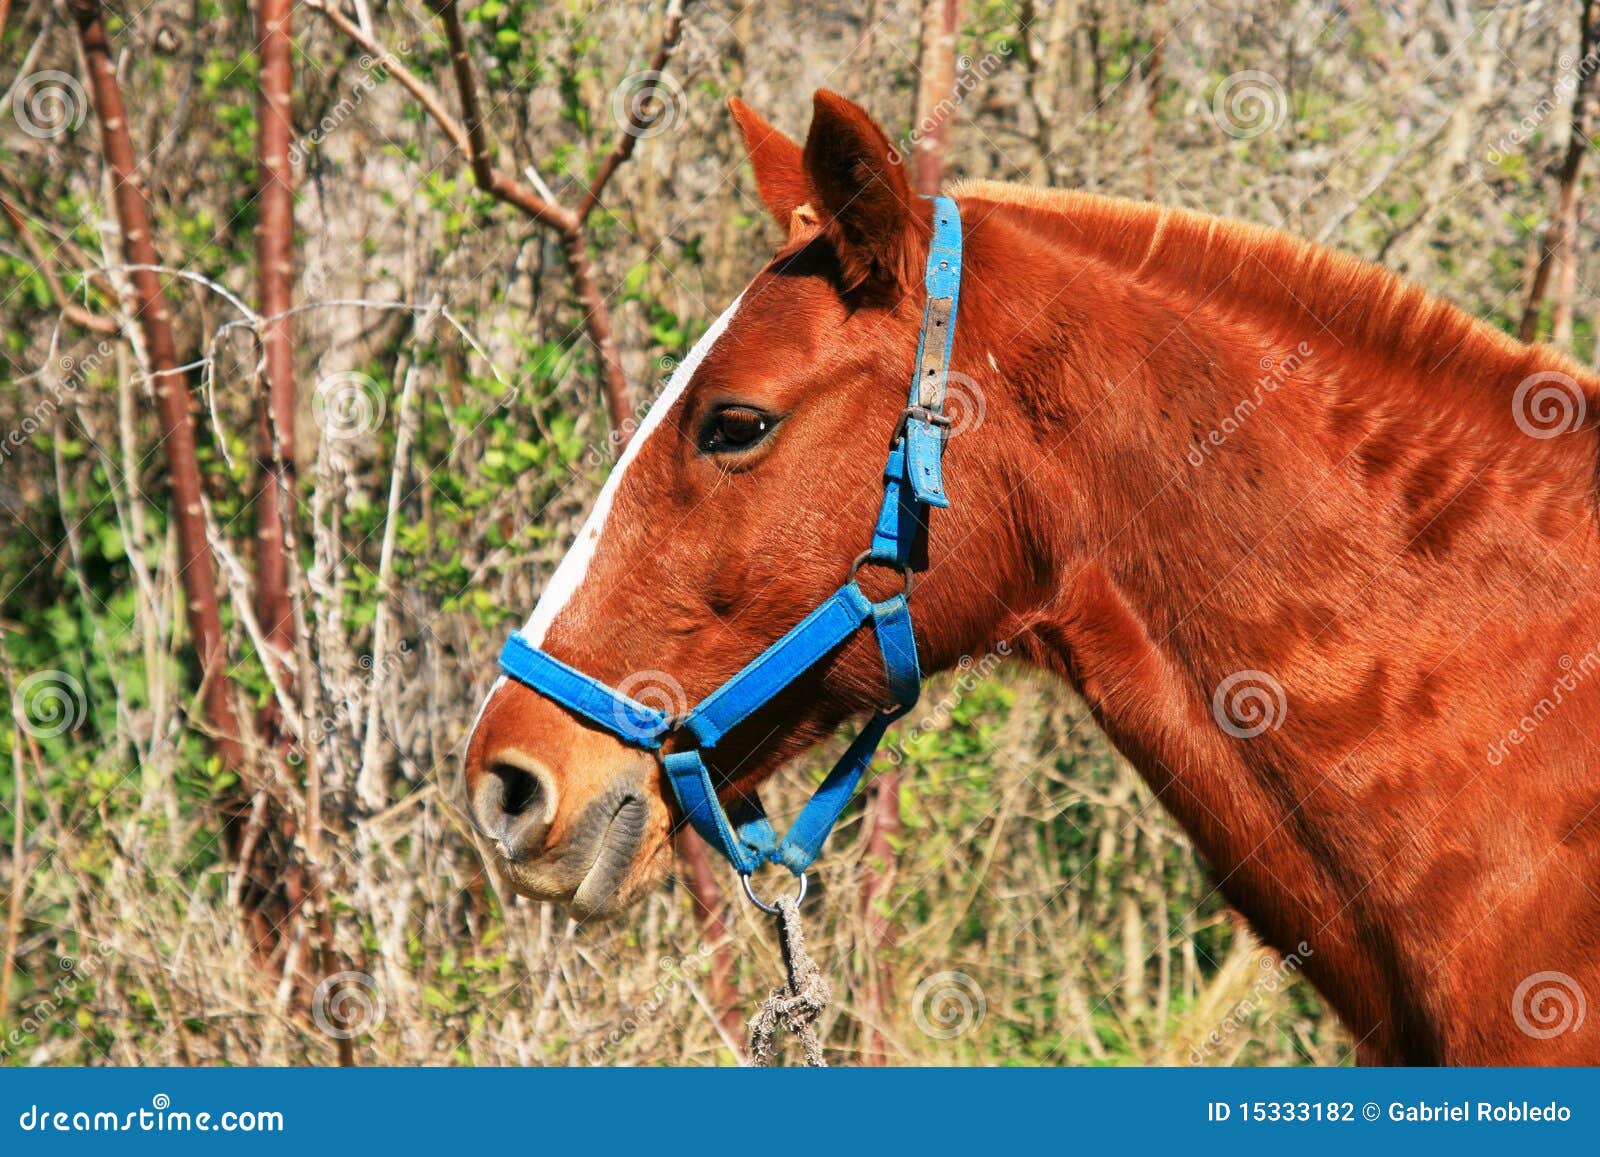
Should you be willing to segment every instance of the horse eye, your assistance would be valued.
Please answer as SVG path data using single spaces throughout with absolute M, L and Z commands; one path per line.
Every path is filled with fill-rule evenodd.
M 704 422 L 698 439 L 700 451 L 710 453 L 734 452 L 751 448 L 765 438 L 775 425 L 774 419 L 761 411 L 745 406 L 728 406 L 712 412 Z

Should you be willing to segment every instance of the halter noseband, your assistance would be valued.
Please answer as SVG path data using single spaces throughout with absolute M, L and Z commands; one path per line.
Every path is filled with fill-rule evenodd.
M 942 480 L 941 458 L 948 419 L 943 412 L 961 280 L 962 232 L 958 208 L 951 198 L 935 196 L 933 237 L 925 275 L 927 297 L 910 400 L 895 431 L 884 472 L 884 496 L 869 549 L 853 561 L 844 585 L 686 715 L 672 718 L 559 661 L 513 632 L 499 657 L 505 674 L 631 745 L 657 751 L 669 736 L 684 735 L 693 745 L 665 756 L 662 761 L 679 804 L 694 829 L 729 860 L 745 880 L 764 862 L 782 863 L 804 883 L 804 876 L 853 794 L 890 724 L 911 709 L 919 698 L 921 677 L 909 605 L 913 543 L 927 524 L 928 507 L 949 507 Z M 742 721 L 769 702 L 869 621 L 880 648 L 892 706 L 876 713 L 813 794 L 781 841 L 756 798 L 738 800 L 732 816 L 722 807 L 702 754 Z M 869 562 L 900 570 L 905 577 L 904 591 L 880 602 L 870 602 L 855 581 L 858 569 Z

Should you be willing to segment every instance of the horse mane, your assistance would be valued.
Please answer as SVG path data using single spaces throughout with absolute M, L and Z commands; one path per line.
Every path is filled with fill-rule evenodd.
M 1324 332 L 1344 346 L 1382 356 L 1392 365 L 1427 375 L 1457 373 L 1482 381 L 1501 381 L 1507 394 L 1524 378 L 1538 371 L 1557 371 L 1575 379 L 1592 401 L 1600 397 L 1600 378 L 1554 347 L 1522 342 L 1383 267 L 1272 228 L 1234 221 L 1191 211 L 1070 190 L 1041 188 L 970 179 L 952 184 L 949 196 L 1001 203 L 1049 216 L 1070 228 L 1073 247 L 1193 307 L 1205 302 L 1299 331 Z

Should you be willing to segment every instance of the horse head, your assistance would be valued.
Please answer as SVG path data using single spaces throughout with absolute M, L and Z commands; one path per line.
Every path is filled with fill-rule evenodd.
M 896 434 L 917 358 L 925 297 L 923 274 L 934 234 L 932 202 L 914 194 L 897 150 L 860 107 L 821 91 L 803 148 L 734 101 L 763 202 L 788 239 L 683 361 L 626 448 L 521 635 L 540 651 L 668 717 L 679 718 L 837 590 L 870 537 L 883 491 L 884 454 Z M 679 739 L 655 751 L 581 717 L 512 678 L 492 689 L 469 741 L 464 773 L 472 817 L 521 893 L 566 904 L 579 917 L 613 915 L 664 879 L 671 864 L 671 836 L 679 815 L 660 764 Z M 978 532 L 983 518 L 969 501 L 981 474 L 1000 467 L 956 444 L 947 477 L 951 502 L 916 558 L 916 643 L 924 670 L 939 670 L 988 640 L 1017 583 L 1006 575 L 1006 536 Z M 711 778 L 724 801 L 743 797 L 781 764 L 827 738 L 842 722 L 885 708 L 884 663 L 871 639 L 858 633 L 705 752 Z M 872 600 L 899 590 L 902 576 L 870 564 L 859 573 L 860 588 Z M 963 334 L 956 339 L 955 365 L 968 355 Z M 987 411 L 985 441 L 1002 417 Z M 970 373 L 950 378 L 982 389 Z

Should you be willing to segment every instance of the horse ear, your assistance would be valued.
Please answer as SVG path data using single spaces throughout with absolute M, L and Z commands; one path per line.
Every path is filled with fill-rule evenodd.
M 741 132 L 755 174 L 758 192 L 763 202 L 777 223 L 793 235 L 801 225 L 816 224 L 809 204 L 816 199 L 806 178 L 801 147 L 736 97 L 729 100 L 729 108 Z
M 870 279 L 886 286 L 908 287 L 916 276 L 918 241 L 925 250 L 932 211 L 921 211 L 899 154 L 883 131 L 861 107 L 834 92 L 819 89 L 814 96 L 814 113 L 804 151 L 805 170 L 828 218 L 827 226 L 838 247 L 848 289 Z

